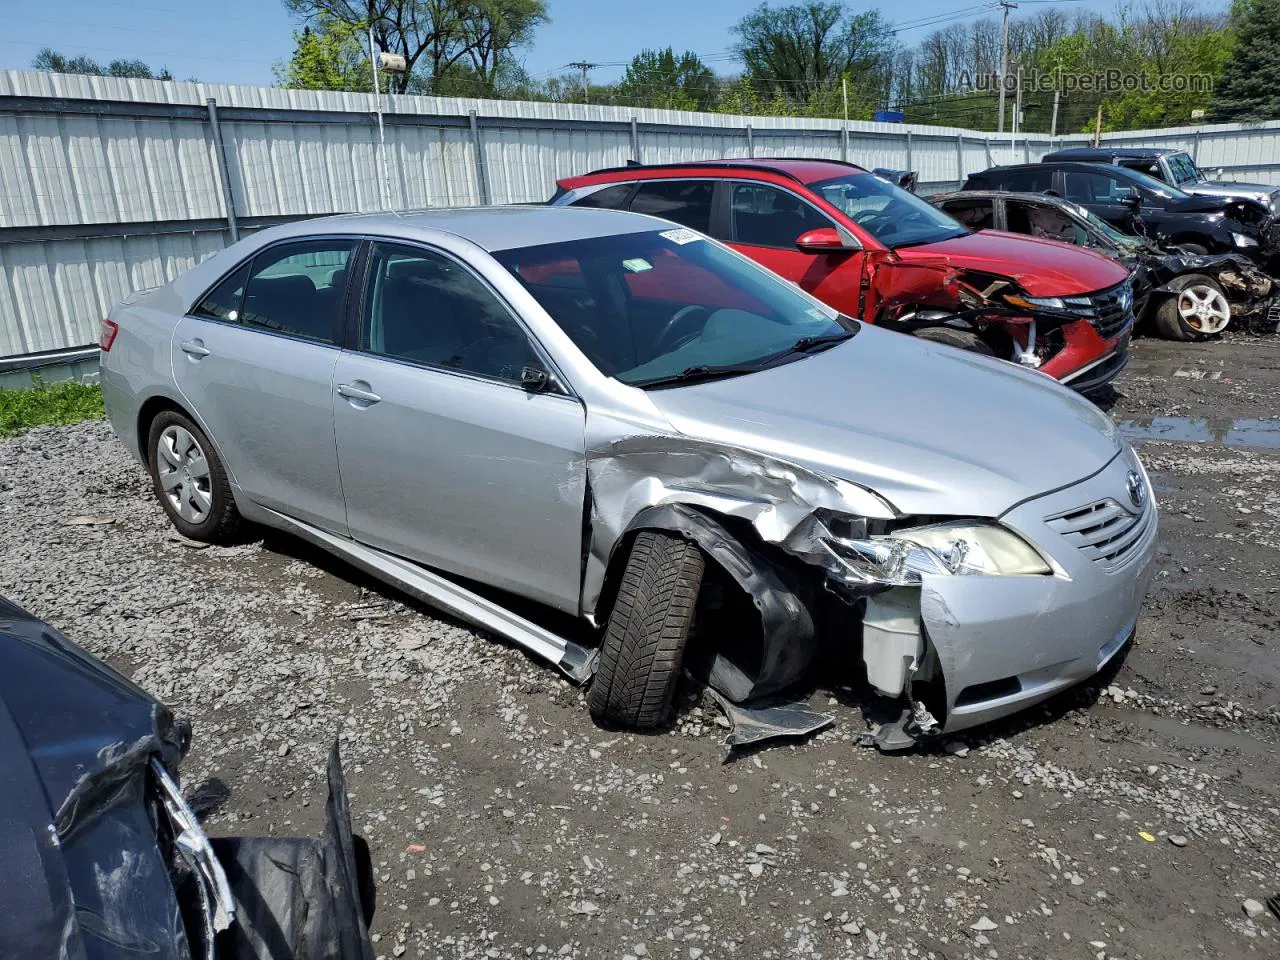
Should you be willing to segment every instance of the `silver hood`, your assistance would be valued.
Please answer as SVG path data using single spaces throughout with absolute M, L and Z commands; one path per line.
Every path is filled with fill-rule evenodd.
M 1112 421 L 1089 402 L 1045 376 L 1007 363 L 863 325 L 856 337 L 829 350 L 758 372 L 730 379 L 650 391 L 649 397 L 676 430 L 688 437 L 755 450 L 872 489 L 903 514 L 996 517 L 1023 500 L 1055 490 L 1094 474 L 1114 457 L 1123 444 Z
M 1201 181 L 1179 185 L 1184 192 L 1199 196 L 1250 199 L 1262 203 L 1269 211 L 1273 210 L 1273 194 L 1280 191 L 1278 187 L 1271 185 L 1225 181 Z

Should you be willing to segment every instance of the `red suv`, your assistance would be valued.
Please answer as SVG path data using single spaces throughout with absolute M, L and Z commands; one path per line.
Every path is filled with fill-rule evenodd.
M 667 165 L 631 165 L 560 180 L 551 204 L 624 209 L 662 217 L 719 239 L 849 316 L 922 337 L 1023 363 L 1087 393 L 1109 383 L 1126 363 L 1133 320 L 1133 285 L 1127 268 L 1106 256 L 1061 243 L 994 231 L 973 232 L 918 197 L 854 165 L 830 160 L 754 159 Z

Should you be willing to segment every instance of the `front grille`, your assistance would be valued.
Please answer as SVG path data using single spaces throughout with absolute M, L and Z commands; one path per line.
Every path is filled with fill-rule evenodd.
M 1102 339 L 1110 339 L 1124 330 L 1133 320 L 1133 287 L 1131 278 L 1115 286 L 1086 296 L 1063 298 L 1064 305 L 1073 313 L 1089 321 Z
M 1109 568 L 1118 567 L 1125 562 L 1150 528 L 1155 512 L 1149 501 L 1137 515 L 1121 506 L 1114 500 L 1108 498 L 1069 512 L 1046 518 L 1046 524 L 1084 554 L 1089 560 L 1100 563 Z

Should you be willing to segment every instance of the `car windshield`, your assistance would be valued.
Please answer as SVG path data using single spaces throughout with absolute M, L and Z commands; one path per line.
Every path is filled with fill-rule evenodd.
M 809 188 L 838 209 L 887 247 L 896 248 L 931 243 L 966 235 L 969 231 L 952 217 L 913 194 L 870 174 L 853 174 L 810 184 Z
M 1177 188 L 1154 178 L 1142 172 L 1128 168 L 1123 168 L 1127 177 L 1140 186 L 1164 198 L 1177 200 L 1186 199 L 1189 195 Z
M 496 252 L 495 256 L 525 287 L 602 373 L 635 386 L 656 386 L 747 373 L 827 347 L 853 335 L 858 325 L 815 301 L 772 274 L 687 228 L 597 237 Z
M 1191 157 L 1185 153 L 1176 153 L 1165 157 L 1176 184 L 1192 183 L 1204 179 Z

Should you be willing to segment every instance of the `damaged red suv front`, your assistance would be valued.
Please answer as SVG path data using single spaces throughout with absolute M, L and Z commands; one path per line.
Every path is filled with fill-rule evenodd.
M 1094 252 L 1055 242 L 990 231 L 974 233 L 920 198 L 856 166 L 833 160 L 716 160 L 682 165 L 623 167 L 562 180 L 552 204 L 627 209 L 675 221 L 719 239 L 811 293 L 844 314 L 913 335 L 1004 359 L 1037 369 L 1086 393 L 1108 384 L 1125 365 L 1133 322 L 1133 294 L 1130 273 L 1122 264 Z

